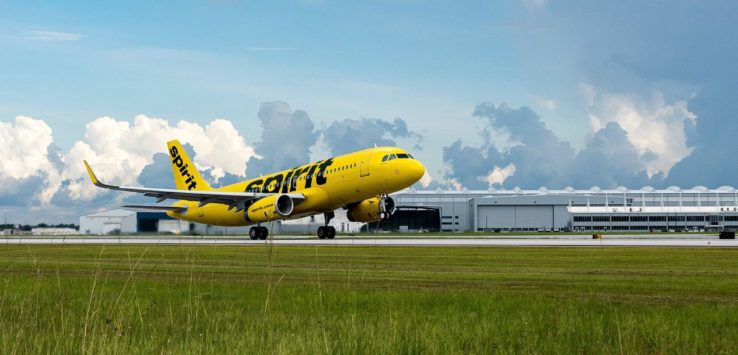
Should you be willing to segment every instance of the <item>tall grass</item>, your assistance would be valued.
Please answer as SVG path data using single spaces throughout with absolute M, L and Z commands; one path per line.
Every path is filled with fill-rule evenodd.
M 738 346 L 735 335 L 738 325 L 738 249 L 543 248 L 444 248 L 274 247 L 267 242 L 259 247 L 201 246 L 4 246 L 0 251 L 0 353 L 309 353 L 710 353 L 733 353 Z

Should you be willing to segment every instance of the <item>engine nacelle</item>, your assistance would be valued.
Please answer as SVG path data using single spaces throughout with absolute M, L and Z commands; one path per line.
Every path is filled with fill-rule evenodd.
M 258 200 L 248 207 L 245 214 L 247 219 L 250 221 L 260 223 L 281 219 L 288 216 L 293 212 L 294 206 L 294 201 L 288 195 L 282 194 L 276 194 Z
M 373 222 L 389 218 L 394 212 L 396 207 L 393 199 L 389 196 L 383 197 L 378 196 L 364 200 L 353 206 L 348 210 L 347 215 L 348 220 L 354 222 Z

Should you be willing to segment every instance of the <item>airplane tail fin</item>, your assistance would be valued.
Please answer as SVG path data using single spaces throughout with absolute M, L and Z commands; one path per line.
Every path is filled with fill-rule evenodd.
M 174 178 L 177 190 L 211 190 L 211 188 L 207 182 L 203 179 L 186 152 L 178 140 L 173 140 L 167 143 Z

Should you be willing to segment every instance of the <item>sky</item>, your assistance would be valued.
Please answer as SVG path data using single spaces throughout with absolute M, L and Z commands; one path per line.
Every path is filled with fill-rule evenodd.
M 173 184 L 164 154 L 167 140 L 177 138 L 187 145 L 205 176 L 217 185 L 378 144 L 405 147 L 425 164 L 428 172 L 417 188 L 453 189 L 601 187 L 738 186 L 738 165 L 730 159 L 737 155 L 738 117 L 738 3 L 731 1 L 572 1 L 538 0 L 480 1 L 410 0 L 340 1 L 321 0 L 245 1 L 236 0 L 95 2 L 91 1 L 0 1 L 0 189 L 0 211 L 16 223 L 75 222 L 80 214 L 111 208 L 138 198 L 94 189 L 86 179 L 81 160 L 88 159 L 102 178 L 112 183 L 167 187 Z

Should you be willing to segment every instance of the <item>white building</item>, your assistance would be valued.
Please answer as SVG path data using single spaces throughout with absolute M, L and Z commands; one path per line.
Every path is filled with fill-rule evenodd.
M 133 211 L 121 209 L 115 209 L 91 214 L 80 217 L 80 234 L 97 234 L 95 235 L 109 234 L 114 232 L 125 233 L 136 233 L 138 230 L 138 224 L 137 213 Z
M 647 186 L 637 190 L 620 187 L 609 191 L 595 187 L 585 190 L 566 188 L 562 190 L 550 190 L 544 187 L 537 190 L 524 190 L 517 188 L 512 190 L 442 191 L 418 191 L 410 189 L 392 195 L 399 209 L 392 218 L 372 228 L 400 231 L 445 231 L 452 232 L 475 231 L 497 232 L 572 231 L 630 231 L 637 232 L 660 231 L 677 231 L 738 230 L 738 190 L 728 186 L 711 189 L 701 186 L 685 189 L 675 187 L 659 190 Z
M 73 235 L 80 234 L 77 230 L 73 228 L 66 228 L 44 227 L 36 227 L 31 229 L 31 235 L 51 235 L 56 236 Z

